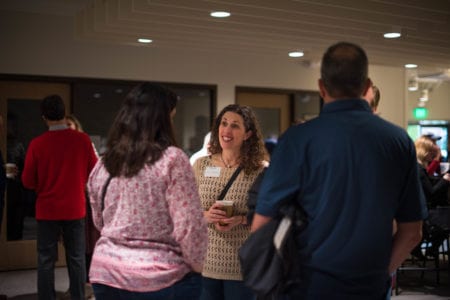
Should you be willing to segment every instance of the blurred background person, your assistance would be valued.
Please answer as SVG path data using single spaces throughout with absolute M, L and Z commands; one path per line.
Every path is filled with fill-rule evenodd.
M 191 165 L 194 165 L 195 161 L 199 158 L 205 156 L 207 156 L 209 153 L 208 148 L 209 150 L 209 144 L 210 140 L 211 132 L 209 132 L 205 135 L 202 148 L 198 151 L 193 154 L 190 158 L 190 161 Z
M 6 178 L 6 174 L 2 151 L 0 151 L 0 232 L 1 234 L 1 229 L 3 218 L 4 210 L 5 198 Z M 0 114 L 0 133 L 3 132 L 3 118 Z M 7 296 L 3 294 L 0 294 L 0 300 L 7 299 Z
M 86 277 L 85 260 L 85 219 L 86 209 L 85 188 L 88 177 L 97 160 L 89 137 L 85 134 L 69 129 L 66 124 L 64 103 L 60 95 L 52 95 L 43 99 L 41 103 L 42 118 L 48 127 L 48 131 L 33 139 L 29 145 L 22 174 L 22 182 L 25 187 L 36 191 L 37 196 L 36 205 L 37 235 L 38 267 L 38 298 L 44 300 L 56 299 L 54 269 L 57 258 L 57 248 L 59 237 L 62 231 L 70 283 L 70 291 L 71 299 L 84 300 L 84 293 Z
M 439 147 L 435 143 L 430 137 L 423 135 L 416 140 L 415 144 L 417 156 L 417 160 L 419 164 L 419 176 L 426 199 L 428 208 L 432 209 L 438 206 L 449 206 L 448 197 L 448 188 L 450 184 L 450 174 L 446 173 L 441 176 L 431 178 L 427 171 L 427 168 L 440 151 Z
M 67 126 L 72 129 L 75 130 L 80 131 L 78 132 L 83 132 L 83 130 L 82 126 L 80 122 L 75 116 L 76 115 L 71 114 L 66 116 Z
M 194 176 L 188 157 L 176 144 L 173 130 L 172 119 L 176 112 L 177 96 L 169 90 L 159 85 L 145 83 L 136 87 L 126 96 L 112 125 L 107 141 L 107 150 L 90 175 L 88 187 L 93 213 L 94 223 L 101 233 L 93 254 L 90 272 L 90 277 L 96 300 L 125 299 L 199 299 L 201 280 L 200 274 L 207 246 L 207 233 Z
M 210 146 L 210 155 L 198 159 L 193 165 L 205 218 L 208 224 L 208 231 L 209 243 L 203 271 L 203 282 L 201 300 L 245 300 L 254 299 L 252 291 L 243 285 L 238 254 L 238 250 L 250 234 L 250 228 L 246 217 L 247 211 L 248 191 L 259 173 L 263 170 L 266 151 L 260 129 L 254 113 L 250 107 L 233 104 L 225 107 L 217 116 L 212 127 Z M 239 166 L 243 168 L 225 196 L 225 199 L 233 201 L 233 217 L 225 218 L 225 213 L 220 209 L 223 204 L 215 203 L 223 188 Z
M 85 257 L 86 273 L 85 298 L 88 299 L 94 295 L 92 287 L 89 280 L 89 273 L 91 260 L 95 245 L 96 242 L 100 236 L 100 232 L 95 228 L 92 217 L 92 211 L 88 197 L 86 192 L 86 208 L 85 231 Z M 67 125 L 70 129 L 75 130 L 79 132 L 84 132 L 80 121 L 76 117 L 75 115 L 71 114 L 66 116 Z M 70 289 L 62 296 L 61 300 L 70 299 Z M 94 144 L 92 144 L 96 155 L 98 158 L 98 154 L 95 148 Z

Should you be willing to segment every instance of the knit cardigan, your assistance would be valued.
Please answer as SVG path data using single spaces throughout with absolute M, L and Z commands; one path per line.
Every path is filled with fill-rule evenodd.
M 242 280 L 241 270 L 238 255 L 238 251 L 242 244 L 250 235 L 250 225 L 237 225 L 227 232 L 220 232 L 215 229 L 214 224 L 208 224 L 208 236 L 209 240 L 206 259 L 205 260 L 202 275 L 209 278 L 225 280 Z M 214 203 L 236 169 L 237 168 L 221 168 L 219 177 L 209 177 L 205 176 L 205 170 L 209 167 L 215 167 L 210 156 L 206 156 L 198 159 L 193 166 L 196 179 L 199 190 L 201 205 L 206 212 Z M 234 201 L 234 215 L 247 215 L 247 210 L 248 192 L 255 179 L 262 169 L 247 175 L 242 170 L 231 186 L 225 196 L 224 200 L 230 200 Z

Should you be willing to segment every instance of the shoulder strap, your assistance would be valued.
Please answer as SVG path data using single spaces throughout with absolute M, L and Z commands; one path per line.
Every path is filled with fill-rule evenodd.
M 108 176 L 108 177 L 103 187 L 101 197 L 101 209 L 102 213 L 104 209 L 104 200 L 106 193 L 107 189 L 112 178 L 112 176 Z
M 217 200 L 223 200 L 228 190 L 234 181 L 235 180 L 242 169 L 242 168 L 243 167 L 239 166 L 232 175 L 228 182 L 222 191 Z

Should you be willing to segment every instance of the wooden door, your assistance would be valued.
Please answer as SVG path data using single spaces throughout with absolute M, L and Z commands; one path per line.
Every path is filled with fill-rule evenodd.
M 264 138 L 267 139 L 277 139 L 291 124 L 290 93 L 275 93 L 253 92 L 241 92 L 237 91 L 237 103 L 241 105 L 246 105 L 253 108 L 258 118 Z
M 67 112 L 70 108 L 70 85 L 61 83 L 13 81 L 0 81 L 0 114 L 3 118 L 3 127 L 0 131 L 0 146 L 5 164 L 11 157 L 22 156 L 26 149 L 27 144 L 33 136 L 46 130 L 40 114 L 40 100 L 49 95 L 54 94 L 60 95 L 65 101 Z M 20 179 L 7 179 L 7 186 L 1 227 L 0 244 L 0 271 L 35 268 L 37 267 L 37 255 L 35 234 L 36 224 L 33 214 L 34 204 L 27 201 L 33 197 L 23 197 L 24 193 L 16 193 L 21 187 Z M 58 266 L 65 265 L 65 258 L 64 249 L 60 243 L 58 249 Z M 33 191 L 25 191 L 29 193 Z

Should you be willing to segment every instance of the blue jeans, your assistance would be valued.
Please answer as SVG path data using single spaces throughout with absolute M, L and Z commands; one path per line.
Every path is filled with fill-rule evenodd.
M 37 240 L 38 262 L 38 299 L 43 300 L 51 300 L 56 299 L 56 295 L 54 285 L 54 269 L 57 258 L 57 246 L 59 237 L 62 232 L 66 256 L 66 260 L 69 276 L 71 300 L 80 300 L 84 299 L 84 288 L 86 279 L 85 258 L 85 224 L 84 219 L 61 221 L 37 220 Z
M 202 287 L 202 291 L 201 295 L 200 300 L 252 300 L 256 299 L 256 297 L 251 290 L 244 285 L 243 281 L 231 280 L 221 280 L 203 277 Z
M 92 284 L 96 300 L 139 300 L 177 300 L 181 299 L 198 300 L 200 295 L 201 287 L 201 276 L 197 273 L 189 273 L 182 279 L 171 286 L 158 291 L 148 292 L 134 292 L 116 288 L 101 284 L 94 283 Z

